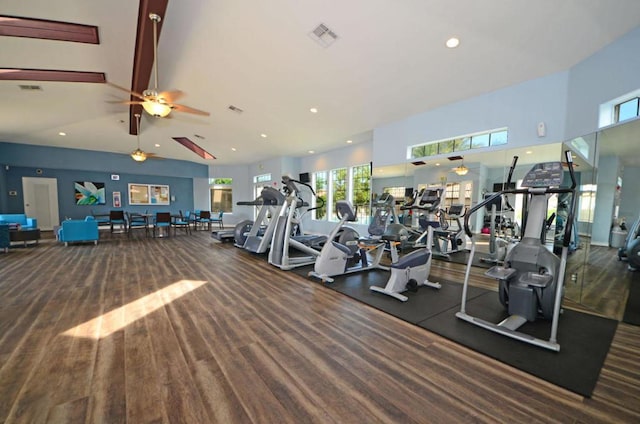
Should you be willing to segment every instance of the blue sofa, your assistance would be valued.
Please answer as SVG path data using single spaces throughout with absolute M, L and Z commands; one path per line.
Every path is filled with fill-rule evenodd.
M 58 231 L 58 240 L 65 243 L 67 247 L 69 242 L 83 242 L 92 241 L 97 245 L 99 237 L 98 222 L 93 217 L 89 216 L 82 220 L 67 220 L 63 221 L 61 227 Z
M 37 219 L 27 217 L 26 214 L 0 214 L 0 224 L 7 224 L 11 226 L 18 224 L 23 228 L 30 229 L 34 229 L 38 228 L 37 225 Z

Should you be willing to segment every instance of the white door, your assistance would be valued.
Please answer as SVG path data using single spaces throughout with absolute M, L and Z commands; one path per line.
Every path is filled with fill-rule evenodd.
M 24 210 L 26 215 L 37 219 L 38 227 L 42 230 L 53 230 L 53 227 L 59 225 L 58 193 L 57 192 L 57 178 L 52 178 L 23 177 Z

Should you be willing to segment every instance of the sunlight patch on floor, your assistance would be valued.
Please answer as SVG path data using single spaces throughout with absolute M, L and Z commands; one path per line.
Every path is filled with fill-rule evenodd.
M 181 280 L 159 290 L 83 323 L 64 332 L 62 335 L 76 337 L 96 339 L 104 338 L 155 311 L 207 283 L 206 281 Z

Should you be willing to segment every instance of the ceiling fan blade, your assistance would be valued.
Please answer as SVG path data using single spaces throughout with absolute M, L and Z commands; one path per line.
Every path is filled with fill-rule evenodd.
M 115 84 L 110 82 L 107 82 L 105 83 L 115 88 L 128 93 L 132 95 L 133 96 L 140 98 L 142 100 L 146 100 L 144 96 L 143 95 L 132 91 L 128 89 Z
M 154 153 L 145 152 L 147 159 L 165 159 L 164 157 L 158 156 Z
M 200 110 L 186 106 L 177 104 L 171 104 L 172 108 L 177 111 L 182 112 L 194 114 L 204 116 L 210 116 L 210 113 L 205 111 Z
M 180 90 L 173 90 L 169 91 L 164 91 L 158 94 L 158 97 L 162 98 L 168 103 L 172 103 L 183 97 L 186 94 Z
M 121 100 L 119 101 L 106 101 L 106 103 L 119 104 L 126 104 L 131 105 L 135 104 L 139 105 L 143 104 L 143 101 L 133 101 Z

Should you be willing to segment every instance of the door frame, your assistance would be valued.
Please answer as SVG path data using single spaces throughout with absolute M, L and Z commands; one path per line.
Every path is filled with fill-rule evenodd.
M 28 216 L 38 219 L 38 225 L 41 230 L 51 230 L 60 223 L 59 214 L 58 194 L 57 185 L 57 178 L 41 177 L 22 177 L 24 213 Z M 33 200 L 35 194 L 32 190 L 33 185 L 36 184 L 48 186 L 48 194 L 49 212 L 50 216 L 44 218 L 43 211 L 36 210 Z M 50 226 L 41 226 L 46 222 L 49 217 Z

